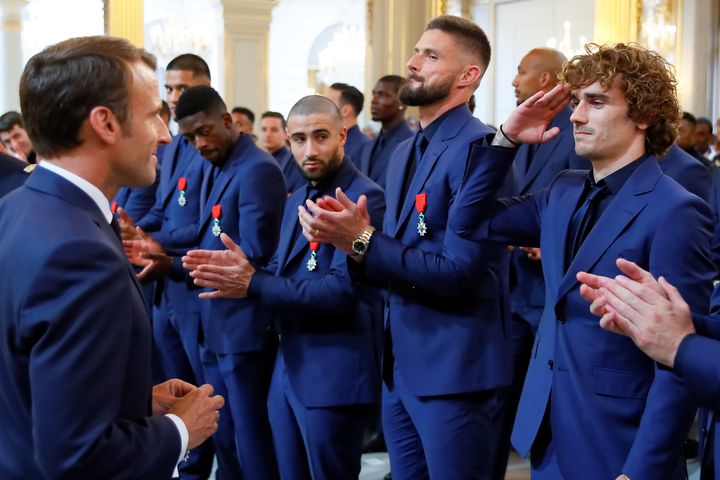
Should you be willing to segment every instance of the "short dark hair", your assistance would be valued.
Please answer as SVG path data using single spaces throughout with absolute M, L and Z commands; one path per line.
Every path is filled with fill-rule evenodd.
M 49 158 L 60 152 L 75 148 L 82 143 L 78 133 L 93 108 L 103 106 L 109 108 L 117 118 L 123 129 L 128 126 L 130 90 L 133 79 L 132 66 L 137 63 L 143 63 L 152 70 L 156 69 L 155 57 L 143 49 L 134 46 L 128 40 L 105 36 L 91 36 L 69 39 L 50 46 L 32 57 L 26 65 L 20 80 L 20 101 L 25 127 L 36 152 L 39 156 Z
M 342 126 L 342 119 L 339 111 L 335 103 L 327 97 L 320 95 L 309 95 L 299 99 L 291 109 L 288 115 L 288 121 L 294 116 L 305 116 L 315 114 L 329 115 L 332 119 L 341 130 Z
M 176 120 L 179 121 L 189 116 L 202 112 L 209 116 L 212 115 L 227 113 L 227 108 L 225 103 L 216 90 L 209 86 L 203 85 L 198 85 L 186 89 L 179 98 L 175 111 Z
M 284 117 L 281 113 L 273 111 L 266 111 L 261 115 L 261 119 L 268 118 L 276 118 L 281 120 L 282 128 L 285 129 L 287 128 L 286 121 Z
M 694 126 L 698 123 L 694 115 L 688 112 L 683 111 L 682 114 L 682 120 L 686 120 Z
M 6 132 L 11 130 L 16 125 L 22 128 L 24 128 L 22 117 L 20 113 L 15 111 L 8 111 L 0 117 L 0 132 Z
M 364 95 L 360 90 L 353 86 L 339 82 L 331 84 L 330 88 L 341 92 L 340 99 L 340 106 L 349 105 L 353 108 L 353 110 L 356 116 L 360 114 L 363 108 L 364 100 Z
M 480 66 L 485 70 L 489 64 L 491 57 L 491 48 L 490 43 L 485 33 L 478 25 L 471 21 L 458 16 L 444 15 L 435 18 L 429 21 L 425 30 L 439 30 L 454 37 L 459 47 L 463 50 L 477 59 Z
M 697 119 L 697 125 L 695 126 L 702 124 L 708 126 L 710 132 L 712 135 L 714 127 L 712 123 L 708 118 L 704 117 L 700 117 L 698 118 Z M 0 126 L 0 131 L 2 131 L 1 128 Z M 3 117 L 0 117 L 0 121 L 1 119 Z
M 401 76 L 397 75 L 386 75 L 379 78 L 377 82 L 381 82 L 393 85 L 396 91 L 398 91 L 407 83 L 407 79 Z
M 167 64 L 166 71 L 176 71 L 180 70 L 191 71 L 194 77 L 198 75 L 201 76 L 205 76 L 211 80 L 211 76 L 209 68 L 207 64 L 202 58 L 197 55 L 189 53 L 183 54 L 176 57 Z
M 255 120 L 255 115 L 253 111 L 248 108 L 240 106 L 237 106 L 233 108 L 231 113 L 238 113 L 244 115 L 250 120 L 251 124 L 255 125 L 254 124 Z

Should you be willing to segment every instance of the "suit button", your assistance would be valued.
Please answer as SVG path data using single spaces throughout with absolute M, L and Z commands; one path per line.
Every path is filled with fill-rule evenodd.
M 550 359 L 549 361 L 548 359 L 547 365 L 550 370 L 553 370 L 553 366 L 554 364 L 552 359 Z
M 281 342 L 282 340 L 282 334 L 278 334 L 278 342 Z
M 565 313 L 561 313 L 557 315 L 557 319 L 560 324 L 565 324 L 567 320 Z

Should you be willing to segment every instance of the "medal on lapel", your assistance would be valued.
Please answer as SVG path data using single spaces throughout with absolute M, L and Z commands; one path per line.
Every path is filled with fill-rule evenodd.
M 222 232 L 220 223 L 221 209 L 221 205 L 220 204 L 212 206 L 212 219 L 213 217 L 211 232 L 215 237 L 219 237 Z
M 186 176 L 178 179 L 178 188 L 179 192 L 178 203 L 183 208 L 187 203 L 186 194 L 187 180 Z
M 319 247 L 319 242 L 310 242 L 309 244 L 310 246 L 311 254 L 306 264 L 307 270 L 311 272 L 317 268 L 317 251 Z
M 118 207 L 118 203 L 117 201 L 113 201 L 111 205 L 111 211 L 114 215 L 117 211 Z
M 427 195 L 424 193 L 420 194 L 417 194 L 415 200 L 416 209 L 418 212 L 418 217 L 417 230 L 418 234 L 422 237 L 426 236 L 427 232 L 427 225 L 425 221 L 425 217 L 424 213 L 426 209 L 427 203 Z

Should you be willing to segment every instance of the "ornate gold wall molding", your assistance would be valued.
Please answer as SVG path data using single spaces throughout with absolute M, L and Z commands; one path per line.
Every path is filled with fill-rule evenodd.
M 107 22 L 107 31 L 108 35 L 129 39 L 135 46 L 144 47 L 144 27 L 143 0 L 105 0 L 105 7 Z
M 595 2 L 595 12 L 594 41 L 597 43 L 610 43 L 638 41 L 639 27 L 641 19 L 642 5 L 642 0 L 603 0 Z

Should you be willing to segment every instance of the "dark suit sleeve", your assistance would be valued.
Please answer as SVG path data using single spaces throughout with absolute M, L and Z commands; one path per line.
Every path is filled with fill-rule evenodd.
M 686 337 L 681 343 L 675 358 L 675 370 L 684 380 L 687 387 L 702 407 L 716 410 L 720 408 L 720 341 L 715 339 L 695 334 Z
M 156 188 L 155 192 L 154 203 L 148 212 L 140 219 L 133 218 L 135 224 L 147 232 L 156 232 L 160 230 L 162 226 L 164 217 L 163 210 L 163 202 L 161 188 Z
M 693 198 L 674 209 L 663 213 L 663 220 L 655 234 L 650 249 L 649 269 L 656 277 L 663 276 L 679 289 L 692 311 L 703 314 L 707 313 L 714 270 L 709 259 L 709 243 L 712 225 L 711 214 L 707 205 L 697 198 Z M 677 461 L 678 447 L 683 441 L 692 423 L 697 405 L 682 379 L 672 370 L 656 369 L 655 378 L 646 399 L 646 406 L 634 441 L 622 471 L 631 478 L 662 478 L 669 467 Z M 682 219 L 683 229 L 677 226 L 678 219 Z
M 239 217 L 240 245 L 248 258 L 255 268 L 265 266 L 270 260 L 276 249 L 285 202 L 287 198 L 287 191 L 282 173 L 276 164 L 264 161 L 245 174 L 252 176 L 252 180 L 246 181 L 240 190 L 238 203 Z
M 254 275 L 249 288 L 249 295 L 260 297 L 265 304 L 278 309 L 289 310 L 307 313 L 328 314 L 338 314 L 352 311 L 355 307 L 357 300 L 348 269 L 347 255 L 340 250 L 336 249 L 333 255 L 331 270 L 320 278 L 311 280 L 279 277 L 274 276 L 269 273 L 258 272 Z M 368 195 L 368 210 L 373 225 L 380 225 L 384 214 L 385 204 L 382 191 L 375 190 Z
M 119 280 L 128 277 L 127 267 L 109 246 L 91 241 L 76 241 L 61 245 L 49 257 L 40 270 L 42 276 L 33 280 L 29 295 L 22 307 L 19 335 L 33 344 L 28 366 L 31 395 L 36 460 L 45 477 L 55 479 L 100 478 L 124 479 L 137 478 L 169 478 L 179 457 L 181 444 L 176 427 L 165 417 L 122 419 L 121 404 L 126 388 L 140 388 L 127 377 L 145 378 L 141 372 L 128 372 L 130 346 L 140 332 L 134 331 L 138 323 L 133 317 L 139 312 L 131 300 L 133 283 Z
M 417 248 L 407 246 L 400 241 L 382 233 L 374 234 L 364 260 L 364 267 L 360 273 L 367 279 L 387 282 L 422 293 L 453 299 L 466 299 L 491 286 L 482 284 L 482 279 L 487 277 L 485 270 L 477 266 L 484 265 L 497 256 L 497 248 L 489 248 L 474 239 L 467 239 L 457 232 L 474 232 L 477 223 L 485 217 L 489 205 L 493 204 L 498 191 L 502 189 L 515 154 L 514 150 L 488 146 L 486 139 L 472 146 L 468 170 L 448 214 L 448 220 L 441 253 L 430 252 Z
M 688 191 L 694 194 L 707 202 L 709 201 L 712 179 L 706 167 L 697 160 L 682 171 L 682 175 L 676 177 L 678 182 Z
M 711 245 L 711 253 L 713 262 L 716 268 L 720 272 L 720 169 L 717 169 L 713 177 L 712 185 L 709 197 L 709 203 L 714 215 L 714 232 Z

